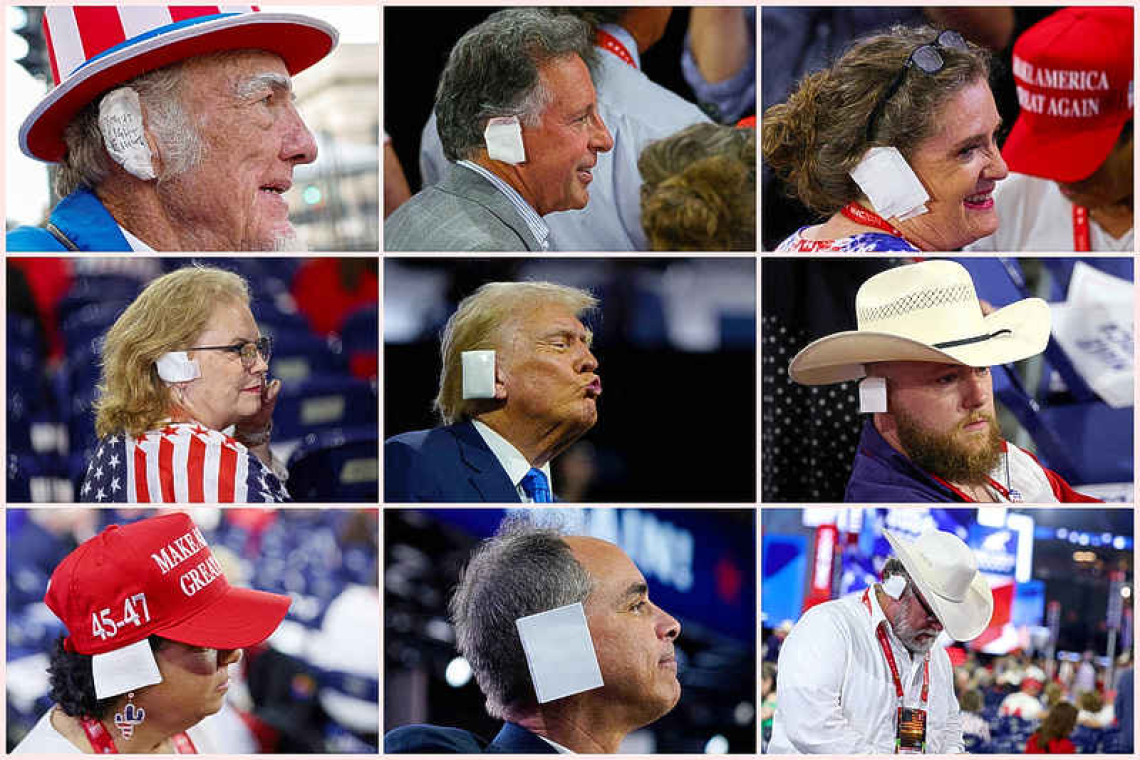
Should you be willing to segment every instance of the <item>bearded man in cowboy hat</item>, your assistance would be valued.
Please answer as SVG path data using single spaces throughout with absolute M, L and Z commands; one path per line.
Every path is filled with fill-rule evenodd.
M 769 752 L 773 754 L 810 754 L 894 753 L 902 750 L 931 753 L 960 753 L 965 751 L 959 710 L 953 687 L 953 667 L 944 648 L 934 646 L 941 632 L 958 641 L 972 641 L 988 627 L 993 611 L 993 597 L 987 580 L 978 572 L 975 555 L 957 535 L 930 529 L 912 543 L 884 530 L 895 554 L 882 568 L 882 582 L 860 592 L 814 606 L 802 616 L 784 642 L 778 662 L 778 700 Z
M 316 144 L 293 104 L 290 77 L 324 58 L 337 43 L 337 32 L 323 21 L 295 14 L 259 13 L 252 7 L 47 6 L 44 13 L 44 28 L 55 86 L 26 119 L 19 132 L 21 150 L 34 159 L 57 164 L 56 189 L 61 198 L 44 227 L 21 227 L 6 236 L 8 251 L 113 251 L 286 250 L 298 247 L 282 193 L 291 187 L 294 166 L 316 160 Z
M 1044 351 L 1050 335 L 1050 309 L 1044 300 L 1030 297 L 984 315 L 967 269 L 952 260 L 933 260 L 889 269 L 866 280 L 856 295 L 857 330 L 837 333 L 812 342 L 794 357 L 788 369 L 791 379 L 804 385 L 820 385 L 864 378 L 860 386 L 861 410 L 873 413 L 864 426 L 844 498 L 849 502 L 1075 502 L 1098 501 L 1074 491 L 1060 476 L 1041 465 L 1032 454 L 1002 439 L 995 411 L 990 367 L 1031 357 Z

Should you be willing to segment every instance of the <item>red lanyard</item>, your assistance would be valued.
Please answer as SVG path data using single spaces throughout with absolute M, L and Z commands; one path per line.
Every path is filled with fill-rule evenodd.
M 630 53 L 623 43 L 613 35 L 599 28 L 596 34 L 597 42 L 600 46 L 612 53 L 629 65 L 636 69 L 637 65 L 634 61 Z
M 1088 208 L 1074 204 L 1072 211 L 1073 239 L 1074 239 L 1074 251 L 1079 251 L 1086 252 L 1091 250 L 1090 245 L 1090 233 L 1088 217 Z
M 112 738 L 101 722 L 84 716 L 80 721 L 82 727 L 95 752 L 99 754 L 119 754 Z M 177 754 L 197 754 L 197 750 L 191 739 L 184 731 L 171 737 Z
M 865 208 L 854 202 L 850 202 L 841 209 L 841 213 L 848 218 L 863 225 L 874 227 L 897 237 L 905 239 L 904 234 L 877 214 Z
M 896 662 L 882 623 L 876 629 L 876 634 L 892 675 L 897 697 L 901 706 L 904 693 Z M 923 681 L 921 693 L 921 702 L 923 709 L 928 700 L 929 682 L 929 653 L 924 657 L 923 670 Z M 870 587 L 864 593 L 862 600 L 868 610 L 869 614 L 873 614 L 869 599 Z

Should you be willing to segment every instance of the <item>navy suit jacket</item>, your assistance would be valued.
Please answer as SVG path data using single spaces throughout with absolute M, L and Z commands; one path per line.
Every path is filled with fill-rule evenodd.
M 384 736 L 384 752 L 391 754 L 405 753 L 420 754 L 545 754 L 556 753 L 555 749 L 531 732 L 515 724 L 507 722 L 490 744 L 477 735 L 462 729 L 421 724 L 398 727 Z
M 498 460 L 470 420 L 452 425 L 400 434 L 387 440 L 384 448 L 385 502 L 485 502 L 516 503 L 521 501 L 514 485 Z

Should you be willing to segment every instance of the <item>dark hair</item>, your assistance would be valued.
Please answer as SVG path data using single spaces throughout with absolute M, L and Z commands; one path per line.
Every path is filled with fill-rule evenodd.
M 112 707 L 118 695 L 97 699 L 93 680 L 92 665 L 92 656 L 67 651 L 64 647 L 64 637 L 60 636 L 53 644 L 49 657 L 49 698 L 60 705 L 65 714 L 75 717 L 103 718 Z M 148 639 L 152 651 L 158 651 L 168 640 L 152 634 Z
M 590 578 L 567 545 L 559 528 L 539 525 L 524 516 L 506 518 L 494 536 L 480 544 L 463 571 L 449 606 L 459 651 L 468 661 L 485 698 L 488 713 L 497 718 L 507 718 L 510 711 L 531 706 L 536 700 L 525 656 L 515 623 L 517 619 L 577 602 L 585 602 L 591 588 Z
M 902 576 L 909 584 L 911 580 L 910 576 L 901 560 L 896 557 L 889 557 L 886 561 L 881 572 L 881 579 L 884 581 L 893 576 Z
M 551 61 L 576 54 L 589 66 L 595 57 L 586 22 L 569 15 L 556 16 L 539 8 L 512 8 L 496 12 L 462 36 L 451 51 L 436 92 L 435 110 L 439 135 L 445 156 L 451 161 L 474 158 L 484 143 L 483 131 L 489 118 L 515 116 L 529 126 L 536 126 L 555 94 L 545 89 L 539 75 L 540 68 Z
M 1036 733 L 1039 747 L 1047 752 L 1051 742 L 1060 739 L 1067 738 L 1075 726 L 1077 721 L 1078 711 L 1074 705 L 1068 702 L 1059 702 L 1048 711 Z
M 832 214 L 862 194 L 849 175 L 870 146 L 893 146 L 906 156 L 937 129 L 941 107 L 968 84 L 989 78 L 990 54 L 970 42 L 967 50 L 939 47 L 945 66 L 935 74 L 924 74 L 916 69 L 905 74 L 901 87 L 886 102 L 870 142 L 865 134 L 871 113 L 916 48 L 933 40 L 938 32 L 930 27 L 894 26 L 886 32 L 859 39 L 830 68 L 806 75 L 785 102 L 769 107 L 762 118 L 762 152 L 765 161 L 807 207 L 824 214 Z

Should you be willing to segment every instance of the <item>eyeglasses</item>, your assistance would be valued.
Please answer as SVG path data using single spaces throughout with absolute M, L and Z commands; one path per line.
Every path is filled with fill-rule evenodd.
M 186 350 L 215 350 L 224 351 L 236 354 L 240 357 L 244 368 L 248 371 L 255 365 L 258 355 L 268 363 L 272 353 L 272 339 L 266 335 L 254 342 L 246 341 L 240 341 L 232 345 L 224 346 L 203 346 L 193 347 Z
M 968 45 L 960 33 L 954 30 L 944 30 L 932 41 L 916 47 L 909 56 L 904 66 L 895 77 L 883 96 L 879 99 L 868 120 L 866 136 L 867 142 L 871 142 L 874 129 L 881 114 L 887 103 L 901 86 L 908 70 L 914 65 L 929 76 L 942 70 L 946 62 L 938 49 L 949 49 L 968 51 Z

